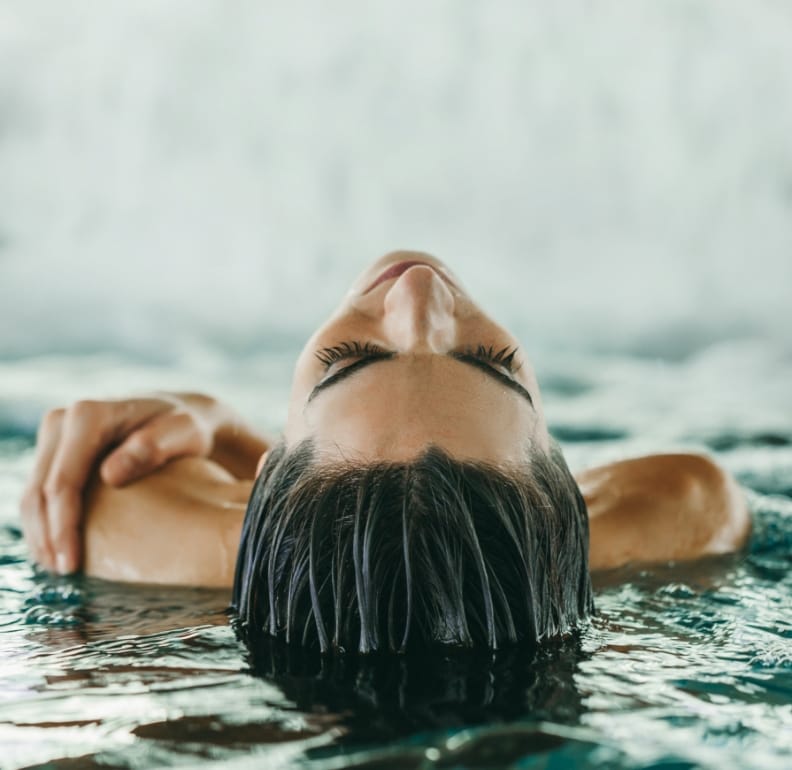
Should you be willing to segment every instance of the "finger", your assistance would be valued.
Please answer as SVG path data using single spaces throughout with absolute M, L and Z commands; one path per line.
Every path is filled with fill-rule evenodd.
M 209 428 L 187 411 L 164 414 L 149 421 L 142 427 L 133 433 L 104 460 L 100 471 L 102 478 L 106 483 L 118 486 L 128 483 L 160 467 L 170 460 L 182 456 L 207 456 L 212 449 L 212 437 Z
M 74 571 L 79 567 L 81 554 L 80 525 L 82 510 L 82 491 L 96 459 L 108 440 L 108 412 L 111 405 L 99 402 L 77 402 L 64 415 L 60 439 L 54 454 L 43 488 L 46 505 L 46 518 L 50 544 L 54 554 L 56 571 L 66 573 Z
M 40 490 L 28 490 L 22 498 L 21 508 L 23 513 L 21 520 L 23 535 L 28 545 L 31 561 L 49 570 L 55 569 L 54 558 L 48 538 L 48 529 L 46 517 L 46 507 L 43 494 Z
M 20 510 L 23 531 L 34 561 L 48 569 L 54 569 L 54 560 L 48 534 L 45 499 L 43 492 L 43 486 L 59 441 L 64 413 L 64 409 L 57 409 L 47 412 L 41 421 L 38 432 L 33 468 L 20 504 Z
M 116 401 L 104 402 L 108 409 L 108 417 L 109 427 L 112 432 L 110 438 L 113 442 L 122 440 L 146 422 L 156 417 L 160 414 L 173 410 L 177 403 L 166 394 L 162 394 L 154 397 L 127 399 Z
M 50 459 L 43 468 L 45 477 L 57 488 L 60 475 L 82 488 L 100 453 L 109 446 L 125 438 L 148 420 L 173 408 L 173 403 L 163 398 L 141 398 L 118 401 L 78 401 L 67 410 L 60 410 L 62 423 L 56 442 L 59 446 L 57 456 Z

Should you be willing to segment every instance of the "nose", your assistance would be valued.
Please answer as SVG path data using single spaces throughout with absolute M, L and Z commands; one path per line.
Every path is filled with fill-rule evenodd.
M 427 265 L 417 265 L 410 268 L 397 279 L 387 293 L 384 302 L 384 328 L 389 339 L 401 352 L 445 352 L 452 347 L 456 336 L 455 299 L 445 282 L 434 269 Z

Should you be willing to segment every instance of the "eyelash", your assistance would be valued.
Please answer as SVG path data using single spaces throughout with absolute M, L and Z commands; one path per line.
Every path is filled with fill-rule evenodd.
M 351 341 L 347 342 L 342 342 L 335 346 L 321 349 L 315 353 L 316 358 L 328 369 L 335 363 L 350 358 L 361 358 L 390 355 L 385 350 L 374 344 L 369 342 L 363 343 L 356 341 Z
M 354 341 L 344 341 L 335 346 L 321 349 L 315 353 L 316 358 L 328 369 L 334 364 L 340 361 L 352 358 L 383 357 L 392 355 L 374 343 Z M 458 352 L 454 355 L 472 358 L 496 366 L 502 367 L 512 374 L 516 373 L 521 366 L 515 359 L 517 347 L 509 348 L 508 346 L 496 351 L 494 346 L 479 345 L 475 347 L 469 346 Z
M 508 346 L 496 351 L 494 346 L 489 346 L 479 345 L 476 347 L 467 347 L 462 351 L 462 355 L 480 360 L 487 363 L 505 368 L 509 373 L 514 374 L 521 368 L 521 364 L 516 361 L 515 358 L 518 348 L 517 347 L 509 348 Z

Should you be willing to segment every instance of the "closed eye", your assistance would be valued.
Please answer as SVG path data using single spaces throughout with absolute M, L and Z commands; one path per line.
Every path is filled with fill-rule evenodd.
M 448 355 L 459 361 L 482 371 L 489 376 L 517 393 L 528 401 L 532 408 L 535 408 L 530 393 L 511 375 L 522 367 L 514 362 L 515 349 L 510 351 L 506 359 L 498 361 L 489 355 L 481 355 L 482 345 L 476 352 L 472 352 L 468 349 L 452 352 Z M 505 367 L 510 373 L 508 374 L 497 366 Z
M 331 347 L 323 348 L 315 352 L 316 358 L 328 369 L 336 362 L 353 358 L 362 358 L 373 357 L 389 353 L 381 347 L 371 342 L 345 341 Z
M 517 347 L 511 347 L 507 346 L 496 350 L 495 346 L 487 346 L 480 344 L 476 347 L 468 346 L 457 351 L 454 351 L 450 354 L 457 358 L 466 358 L 475 359 L 491 365 L 496 368 L 505 369 L 511 374 L 515 374 L 523 365 L 516 360 Z
M 349 360 L 353 362 L 326 376 L 314 387 L 307 401 L 312 401 L 319 393 L 353 375 L 370 365 L 397 358 L 398 354 L 393 351 L 389 351 L 371 343 L 352 341 L 319 350 L 315 354 L 328 371 L 339 362 Z M 462 363 L 475 368 L 517 393 L 535 409 L 530 393 L 511 375 L 522 367 L 515 360 L 516 349 L 505 348 L 499 351 L 480 345 L 475 348 L 470 348 L 449 352 L 448 356 Z
M 367 366 L 377 362 L 394 358 L 396 354 L 371 343 L 361 343 L 357 341 L 343 342 L 333 347 L 321 349 L 315 353 L 316 357 L 324 365 L 326 375 L 313 389 L 308 399 L 309 403 L 321 391 L 343 380 Z M 347 365 L 338 369 L 337 364 L 346 361 L 353 361 Z M 330 372 L 336 367 L 335 371 Z

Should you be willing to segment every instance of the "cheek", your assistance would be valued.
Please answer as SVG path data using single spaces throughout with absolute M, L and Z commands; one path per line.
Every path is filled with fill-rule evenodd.
M 312 348 L 306 347 L 299 356 L 293 372 L 288 407 L 287 417 L 284 434 L 288 441 L 290 436 L 302 434 L 303 412 L 308 398 L 317 378 L 316 363 L 312 352 Z
M 303 414 L 303 405 L 294 399 L 290 402 L 285 427 L 284 425 L 283 436 L 287 444 L 291 446 L 297 443 L 305 437 L 307 430 Z

